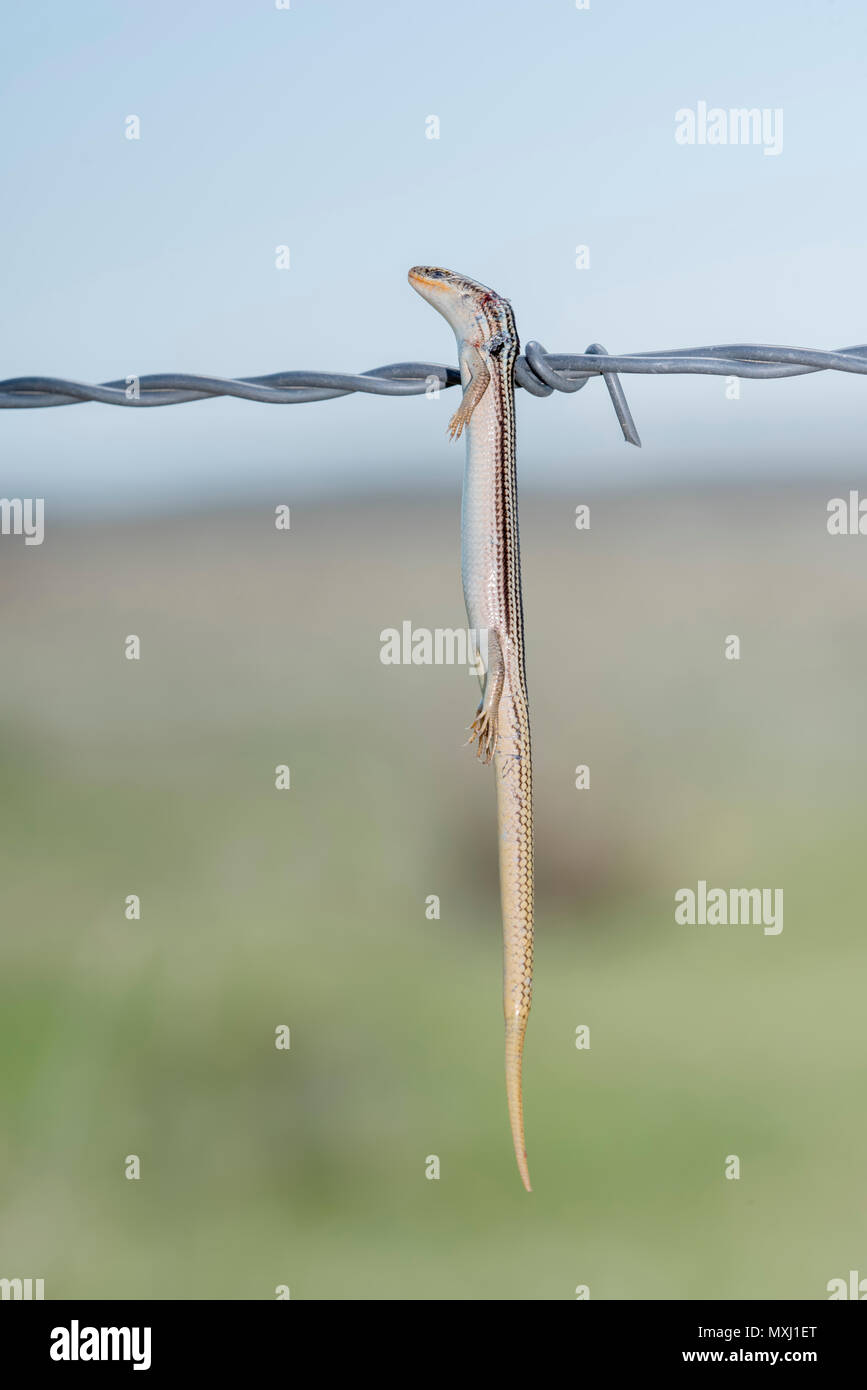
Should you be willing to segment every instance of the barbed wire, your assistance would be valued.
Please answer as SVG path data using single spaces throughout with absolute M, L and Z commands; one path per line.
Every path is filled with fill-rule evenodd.
M 92 385 L 54 376 L 23 376 L 0 381 L 0 409 L 43 408 L 95 402 L 133 408 L 165 406 L 206 399 L 232 397 L 273 404 L 293 404 L 338 398 L 355 392 L 399 397 L 426 393 L 433 384 L 441 390 L 461 384 L 458 368 L 428 362 L 397 362 L 354 374 L 297 370 L 234 379 L 184 373 L 155 373 Z M 626 441 L 641 445 L 619 378 L 619 374 L 705 374 L 767 380 L 806 375 L 828 370 L 867 375 L 867 343 L 830 351 L 757 344 L 728 344 L 611 356 L 599 343 L 592 343 L 583 354 L 549 354 L 538 342 L 529 341 L 514 365 L 515 384 L 536 396 L 549 396 L 553 391 L 576 392 L 595 376 L 604 378 Z

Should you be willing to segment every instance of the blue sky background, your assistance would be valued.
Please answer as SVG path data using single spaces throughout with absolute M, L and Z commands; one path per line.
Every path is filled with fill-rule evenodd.
M 95 381 L 162 369 L 240 375 L 303 366 L 353 371 L 404 358 L 454 361 L 451 332 L 405 283 L 411 263 L 439 263 L 475 276 L 512 298 L 520 331 L 557 351 L 580 351 L 594 339 L 616 352 L 742 339 L 834 347 L 867 339 L 863 240 L 867 218 L 863 122 L 865 11 L 855 0 L 733 0 L 724 6 L 592 0 L 587 12 L 567 0 L 438 0 L 437 5 L 293 1 L 291 8 L 239 3 L 30 4 L 9 10 L 4 21 L 2 145 L 4 305 L 0 376 L 42 372 Z M 225 400 L 138 412 L 99 406 L 1 413 L 3 495 L 46 496 L 48 506 L 92 515 L 352 490 L 458 488 L 463 449 L 445 441 L 455 392 L 436 401 L 362 398 L 285 408 Z M 835 485 L 858 485 L 867 402 L 867 379 L 828 377 L 742 385 L 740 401 L 728 401 L 720 378 L 625 379 L 644 449 L 625 446 L 601 381 L 572 398 L 519 399 L 520 463 L 524 487 L 728 476 L 787 477 L 825 472 Z M 683 147 L 674 141 L 674 113 L 703 99 L 711 105 L 784 108 L 783 153 L 769 158 L 757 147 Z M 575 270 L 575 245 L 590 245 L 591 269 Z M 275 269 L 275 246 L 290 245 L 292 269 Z M 127 115 L 141 117 L 141 140 L 124 138 Z M 441 139 L 425 139 L 425 117 L 440 116 Z

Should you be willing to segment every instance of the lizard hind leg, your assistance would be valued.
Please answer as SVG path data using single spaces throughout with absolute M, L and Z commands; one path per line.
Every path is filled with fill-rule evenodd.
M 500 644 L 495 633 L 489 633 L 489 640 L 493 648 L 491 661 L 486 676 L 483 696 L 474 719 L 469 727 L 470 735 L 468 743 L 476 743 L 476 753 L 481 762 L 490 763 L 496 753 L 498 729 L 497 715 L 504 682 L 504 666 Z

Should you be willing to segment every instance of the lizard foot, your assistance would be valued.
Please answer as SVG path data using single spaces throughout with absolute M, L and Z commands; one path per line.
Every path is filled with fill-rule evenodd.
M 470 726 L 470 737 L 468 743 L 476 742 L 476 753 L 479 759 L 485 763 L 489 763 L 492 759 L 495 752 L 497 737 L 496 719 L 486 710 L 482 709 L 477 714 Z
M 449 422 L 448 429 L 449 436 L 453 440 L 458 439 L 461 435 L 464 428 L 468 423 L 473 411 L 474 405 L 464 400 Z

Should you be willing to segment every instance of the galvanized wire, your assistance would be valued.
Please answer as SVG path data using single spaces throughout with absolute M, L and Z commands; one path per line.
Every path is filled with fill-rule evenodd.
M 156 373 L 91 385 L 63 378 L 27 375 L 0 381 L 0 408 L 41 408 L 97 402 L 132 408 L 163 406 L 219 397 L 234 397 L 272 404 L 290 404 L 338 398 L 355 392 L 393 396 L 424 394 L 434 384 L 443 390 L 461 383 L 458 369 L 433 362 L 398 362 L 371 369 L 358 375 L 300 370 L 234 379 L 183 373 Z M 537 342 L 529 341 L 515 363 L 515 384 L 536 396 L 578 391 L 593 375 L 604 377 L 626 440 L 640 444 L 617 374 L 707 374 L 765 380 L 805 375 L 828 370 L 867 375 L 867 344 L 829 351 L 756 344 L 728 344 L 611 356 L 597 343 L 591 344 L 584 354 L 549 354 Z
M 291 371 L 234 379 L 183 373 L 157 373 L 92 385 L 62 378 L 35 376 L 12 378 L 0 381 L 0 408 L 29 408 L 80 404 L 91 401 L 127 407 L 157 407 L 216 397 L 235 397 L 273 404 L 288 404 L 330 399 L 357 392 L 397 396 L 424 394 L 429 380 L 434 377 L 443 388 L 460 383 L 458 370 L 437 364 L 408 362 L 390 364 L 356 375 L 309 371 Z

